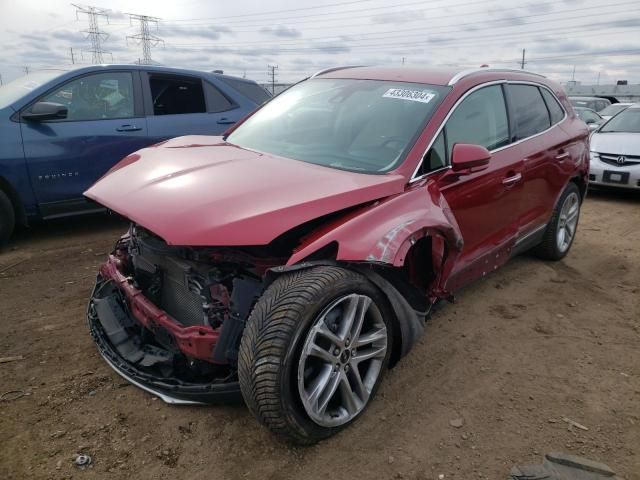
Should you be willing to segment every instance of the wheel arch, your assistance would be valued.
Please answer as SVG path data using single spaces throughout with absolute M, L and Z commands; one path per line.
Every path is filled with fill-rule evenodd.
M 18 193 L 8 180 L 7 180 L 2 176 L 0 176 L 0 191 L 6 194 L 11 202 L 13 207 L 16 220 L 16 224 L 23 225 L 27 225 L 27 215 Z

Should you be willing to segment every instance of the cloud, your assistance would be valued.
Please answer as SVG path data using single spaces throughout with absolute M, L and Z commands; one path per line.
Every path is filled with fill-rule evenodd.
M 282 25 L 278 25 L 277 27 L 264 27 L 260 29 L 261 33 L 272 35 L 276 37 L 283 38 L 297 38 L 301 36 L 301 32 L 295 28 Z
M 163 37 L 183 37 L 202 38 L 210 40 L 218 40 L 221 36 L 221 34 L 233 34 L 232 30 L 225 26 L 211 26 L 193 27 L 180 25 L 160 24 L 157 35 Z
M 412 22 L 425 19 L 424 12 L 416 10 L 417 11 L 409 10 L 403 10 L 391 13 L 381 14 L 375 15 L 370 18 L 372 23 L 379 24 L 400 24 Z
M 65 30 L 60 30 L 50 33 L 53 38 L 73 43 L 78 42 L 85 42 L 86 38 L 86 34 L 81 32 Z

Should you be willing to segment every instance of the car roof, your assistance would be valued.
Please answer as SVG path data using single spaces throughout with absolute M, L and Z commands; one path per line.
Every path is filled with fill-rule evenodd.
M 581 100 L 585 101 L 596 100 L 600 100 L 611 101 L 606 98 L 601 97 L 585 96 L 578 96 L 575 95 L 567 97 L 572 100 Z
M 55 66 L 38 69 L 41 71 L 49 71 L 72 72 L 82 73 L 99 70 L 105 70 L 105 71 L 122 69 L 135 70 L 152 71 L 179 74 L 187 74 L 203 76 L 211 76 L 224 79 L 226 78 L 251 83 L 257 83 L 252 80 L 224 74 L 200 70 L 190 69 L 160 65 L 117 64 L 71 65 L 65 65 Z
M 515 69 L 483 67 L 464 70 L 459 69 L 415 66 L 346 66 L 327 69 L 314 74 L 312 77 L 377 80 L 452 86 L 463 78 L 484 77 L 491 74 L 507 79 L 519 79 L 526 78 L 539 81 L 543 76 L 527 71 Z

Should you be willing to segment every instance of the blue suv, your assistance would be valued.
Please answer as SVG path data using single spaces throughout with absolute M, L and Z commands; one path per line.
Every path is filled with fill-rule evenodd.
M 122 158 L 134 151 L 169 138 L 189 134 L 219 135 L 270 98 L 270 94 L 253 81 L 221 74 L 154 66 L 122 65 L 101 65 L 70 69 L 46 69 L 20 78 L 0 88 L 0 245 L 8 240 L 16 224 L 26 225 L 30 218 L 47 219 L 90 212 L 101 208 L 82 197 L 82 193 Z

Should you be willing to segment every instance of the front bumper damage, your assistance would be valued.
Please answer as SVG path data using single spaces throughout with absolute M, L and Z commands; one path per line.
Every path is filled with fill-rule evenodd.
M 150 302 L 117 268 L 118 259 L 112 255 L 102 267 L 89 303 L 87 315 L 90 332 L 103 358 L 117 373 L 130 382 L 172 404 L 203 404 L 237 402 L 241 401 L 240 389 L 234 370 L 225 365 L 202 362 L 199 358 L 210 356 L 221 332 L 208 328 L 194 326 L 184 327 Z M 183 374 L 199 363 L 206 369 L 206 375 Z M 157 338 L 165 338 L 167 342 L 157 342 Z M 183 369 L 181 374 L 176 373 L 177 368 Z

